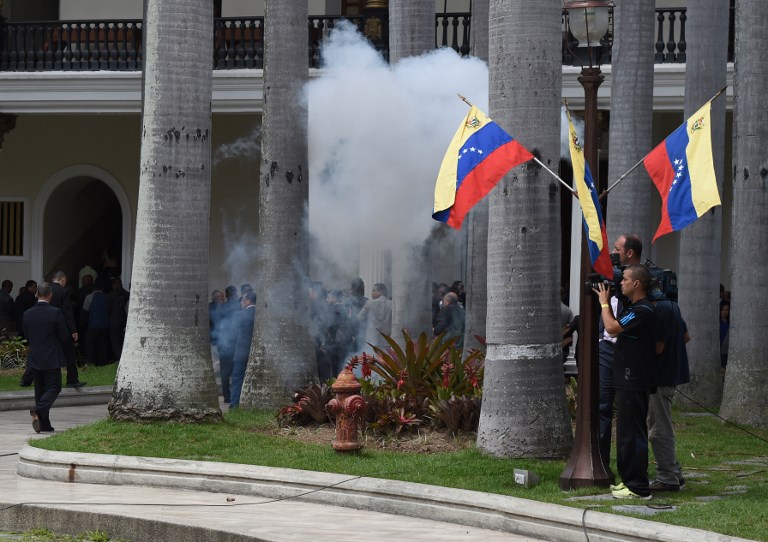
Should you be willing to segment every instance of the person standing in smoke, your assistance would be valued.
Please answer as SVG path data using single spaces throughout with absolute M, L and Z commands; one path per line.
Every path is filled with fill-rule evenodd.
M 235 409 L 239 408 L 239 403 L 251 345 L 254 329 L 256 295 L 252 290 L 244 294 L 241 298 L 242 311 L 237 313 L 237 317 L 234 322 L 235 336 L 232 376 L 230 395 L 230 409 Z
M 326 333 L 328 328 L 329 310 L 326 291 L 321 282 L 312 281 L 309 286 L 310 330 L 310 334 L 314 347 L 319 381 L 323 382 L 330 378 L 331 370 L 330 359 L 324 347 Z
M 434 336 L 436 337 L 445 332 L 445 339 L 456 337 L 455 348 L 463 348 L 463 343 L 465 320 L 464 308 L 459 303 L 457 294 L 454 292 L 449 292 L 443 298 L 442 307 L 438 315 L 434 331 Z
M 465 307 L 466 298 L 465 287 L 462 281 L 457 280 L 453 282 L 450 288 L 450 291 L 456 294 L 458 303 Z
M 367 322 L 360 321 L 353 316 L 358 314 L 365 305 L 368 299 L 364 294 L 364 282 L 362 278 L 358 277 L 351 281 L 350 295 L 345 298 L 345 302 L 349 307 L 352 317 L 349 321 L 354 337 L 354 343 L 351 352 L 361 352 L 365 346 L 365 335 L 367 326 Z
M 235 336 L 234 323 L 241 308 L 237 298 L 238 292 L 236 286 L 230 285 L 225 290 L 226 302 L 222 304 L 218 311 L 218 316 L 214 333 L 216 338 L 216 344 L 219 355 L 221 383 L 223 399 L 225 403 L 230 403 L 231 398 L 230 385 L 234 362 L 233 361 L 235 342 Z
M 366 343 L 386 350 L 388 344 L 382 335 L 392 335 L 392 304 L 391 300 L 387 299 L 387 289 L 384 284 L 378 283 L 373 286 L 372 293 L 372 298 L 364 306 L 357 315 L 358 320 L 361 322 L 367 321 L 366 338 Z
M 327 294 L 328 312 L 328 320 L 324 336 L 323 351 L 327 357 L 330 373 L 328 378 L 337 376 L 343 368 L 346 356 L 353 346 L 354 338 L 350 323 L 352 313 L 349 305 L 343 303 L 343 293 L 339 290 L 332 290 Z

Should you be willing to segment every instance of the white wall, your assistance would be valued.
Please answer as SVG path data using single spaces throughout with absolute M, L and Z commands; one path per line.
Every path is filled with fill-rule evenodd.
M 65 20 L 114 19 L 141 19 L 143 16 L 143 0 L 60 0 L 60 19 Z

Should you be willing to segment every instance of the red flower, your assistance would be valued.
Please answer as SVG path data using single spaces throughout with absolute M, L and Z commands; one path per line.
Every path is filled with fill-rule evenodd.
M 405 384 L 405 380 L 408 376 L 408 372 L 407 369 L 404 369 L 399 372 L 398 376 L 397 389 L 401 389 Z
M 452 363 L 445 362 L 441 367 L 442 375 L 442 386 L 446 388 L 450 387 L 450 380 L 454 367 Z
M 479 388 L 478 377 L 477 372 L 475 367 L 467 366 L 465 370 L 467 377 L 469 377 L 471 384 L 473 388 Z
M 368 357 L 364 356 L 362 361 L 361 372 L 363 378 L 370 378 L 372 372 L 371 369 L 371 362 L 372 360 Z
M 358 366 L 361 362 L 359 356 L 354 356 L 348 361 L 347 366 L 350 370 L 354 370 L 354 368 Z

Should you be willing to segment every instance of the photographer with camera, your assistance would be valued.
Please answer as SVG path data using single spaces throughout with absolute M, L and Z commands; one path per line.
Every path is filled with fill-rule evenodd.
M 654 307 L 647 298 L 651 277 L 649 270 L 644 265 L 632 264 L 623 271 L 621 283 L 621 292 L 629 301 L 616 320 L 610 302 L 610 286 L 602 283 L 594 290 L 600 301 L 602 321 L 606 332 L 617 338 L 614 351 L 613 366 L 613 383 L 617 407 L 617 468 L 622 483 L 611 487 L 614 498 L 650 498 L 648 474 L 648 440 L 647 419 L 650 393 L 655 390 L 656 325 Z
M 599 423 L 598 444 L 601 457 L 606 472 L 610 473 L 610 461 L 613 413 L 615 394 L 613 382 L 613 363 L 616 338 L 606 332 L 602 317 L 599 323 L 599 346 L 598 350 L 599 364 Z M 640 264 L 642 252 L 642 243 L 638 235 L 628 234 L 623 234 L 616 240 L 611 257 L 614 268 L 614 274 L 619 277 L 614 279 L 617 295 L 611 298 L 613 314 L 619 314 L 621 309 L 617 296 L 621 294 L 620 284 L 622 274 L 621 269 L 630 265 Z

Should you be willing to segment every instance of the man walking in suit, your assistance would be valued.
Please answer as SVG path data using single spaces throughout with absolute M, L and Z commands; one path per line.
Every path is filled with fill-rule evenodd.
M 33 420 L 32 424 L 35 432 L 54 432 L 49 415 L 50 410 L 61 390 L 61 367 L 66 365 L 66 358 L 64 352 L 65 345 L 72 340 L 61 309 L 51 305 L 52 292 L 50 283 L 44 282 L 38 286 L 38 303 L 23 314 L 23 330 L 29 346 L 27 364 L 32 372 L 35 394 L 35 406 L 30 411 Z
M 53 276 L 51 287 L 52 291 L 51 305 L 62 310 L 71 338 L 65 346 L 64 353 L 66 360 L 67 377 L 66 382 L 67 387 L 71 387 L 79 389 L 87 383 L 79 381 L 74 344 L 78 340 L 78 336 L 70 292 L 66 289 L 67 277 L 63 271 L 57 271 Z

